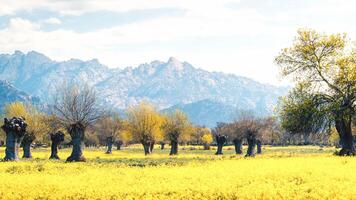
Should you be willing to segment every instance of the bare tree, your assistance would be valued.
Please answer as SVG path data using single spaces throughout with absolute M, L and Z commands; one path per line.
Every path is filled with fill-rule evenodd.
M 75 161 L 87 161 L 83 155 L 83 149 L 84 145 L 83 143 L 85 131 L 88 126 L 92 124 L 99 119 L 104 115 L 103 111 L 99 107 L 97 97 L 94 89 L 86 85 L 82 85 L 74 84 L 70 85 L 66 84 L 62 87 L 58 88 L 55 96 L 54 105 L 54 113 L 59 120 L 61 124 L 65 127 L 67 131 L 70 135 L 72 140 L 73 147 L 71 155 L 66 160 L 70 162 Z

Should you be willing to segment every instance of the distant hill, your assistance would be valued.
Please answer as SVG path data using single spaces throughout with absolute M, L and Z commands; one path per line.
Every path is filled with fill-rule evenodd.
M 31 96 L 24 92 L 19 90 L 12 85 L 7 81 L 4 81 L 0 80 L 0 111 L 2 112 L 6 104 L 9 103 L 17 101 L 34 104 L 36 105 L 40 104 L 40 99 L 37 97 L 35 97 Z
M 183 106 L 190 114 L 192 118 L 196 119 L 199 114 L 193 111 L 209 108 L 208 102 L 216 102 L 213 106 L 222 110 L 226 107 L 254 109 L 260 113 L 270 113 L 277 101 L 278 97 L 285 94 L 288 89 L 260 83 L 248 78 L 219 72 L 210 72 L 193 66 L 187 62 L 181 62 L 173 57 L 169 58 L 167 62 L 157 61 L 142 64 L 135 68 L 129 67 L 122 69 L 112 69 L 99 63 L 97 59 L 86 61 L 75 59 L 60 62 L 55 61 L 38 52 L 32 51 L 25 54 L 17 50 L 14 54 L 0 54 L 0 79 L 7 80 L 11 82 L 14 86 L 27 93 L 38 96 L 44 101 L 51 101 L 51 94 L 56 86 L 64 82 L 86 82 L 96 88 L 103 103 L 111 107 L 119 109 L 124 109 L 143 100 L 153 103 L 160 109 L 167 109 L 173 106 L 179 105 Z
M 171 112 L 178 109 L 183 111 L 187 114 L 189 118 L 194 124 L 205 125 L 209 127 L 214 127 L 216 124 L 216 122 L 224 122 L 231 121 L 235 117 L 237 112 L 237 108 L 232 106 L 212 101 L 213 100 L 203 100 L 188 104 L 181 104 L 173 106 L 167 109 L 161 110 L 164 112 Z

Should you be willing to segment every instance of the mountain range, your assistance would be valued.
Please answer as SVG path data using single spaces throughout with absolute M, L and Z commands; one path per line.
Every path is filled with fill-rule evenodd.
M 187 62 L 182 62 L 172 57 L 165 62 L 157 60 L 134 67 L 118 68 L 110 68 L 100 63 L 96 59 L 85 61 L 74 59 L 63 61 L 55 61 L 40 53 L 33 51 L 26 53 L 17 50 L 12 54 L 0 54 L 0 80 L 7 86 L 7 90 L 0 88 L 0 94 L 8 95 L 7 91 L 11 88 L 15 91 L 14 95 L 18 94 L 28 101 L 24 95 L 28 95 L 27 99 L 36 98 L 44 102 L 50 103 L 52 94 L 58 85 L 65 82 L 84 82 L 96 88 L 100 99 L 103 104 L 121 110 L 144 100 L 153 103 L 158 109 L 167 111 L 175 109 L 181 109 L 186 112 L 194 123 L 210 126 L 214 126 L 217 121 L 229 121 L 238 108 L 251 109 L 262 115 L 271 113 L 278 97 L 285 94 L 288 88 L 264 84 L 258 82 L 248 78 L 220 72 L 210 72 L 193 66 Z M 9 98 L 1 96 L 0 103 L 17 100 L 17 98 Z

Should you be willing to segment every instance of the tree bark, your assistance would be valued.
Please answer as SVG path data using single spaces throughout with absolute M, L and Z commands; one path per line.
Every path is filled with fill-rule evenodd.
M 152 141 L 150 144 L 150 151 L 152 154 L 154 147 L 155 141 Z
M 161 150 L 164 150 L 165 143 L 163 142 L 160 143 L 161 147 Z
M 242 154 L 243 153 L 242 148 L 242 139 L 234 139 L 233 141 L 235 148 L 235 153 L 238 154 Z
M 205 143 L 206 144 L 203 144 L 204 151 L 205 150 L 210 150 L 210 145 Z
M 342 148 L 339 153 L 339 155 L 343 156 L 348 155 L 346 156 L 356 155 L 355 148 L 354 148 L 352 132 L 352 127 L 351 120 L 346 120 L 342 117 L 338 117 L 335 121 L 335 126 L 340 138 L 340 143 Z
M 247 139 L 248 146 L 247 153 L 245 156 L 246 157 L 252 157 L 256 154 L 255 153 L 256 140 L 255 136 L 251 135 L 252 136 L 248 136 Z
M 51 138 L 51 155 L 49 159 L 54 159 L 58 160 L 60 159 L 58 155 L 58 147 L 60 143 L 64 141 L 64 135 L 63 133 L 59 131 L 59 132 L 52 134 L 50 134 Z
M 121 147 L 123 143 L 120 139 L 119 141 L 116 142 L 116 146 L 117 150 L 121 150 Z
M 143 142 L 142 144 L 144 148 L 144 151 L 145 155 L 151 154 L 151 143 L 149 142 Z
M 222 152 L 223 147 L 226 142 L 227 141 L 226 136 L 222 135 L 218 135 L 216 136 L 217 148 L 217 153 L 216 151 L 215 155 L 220 155 L 224 154 Z
M 176 141 L 171 141 L 171 144 L 170 155 L 177 155 L 178 153 L 178 142 Z
M 113 138 L 114 137 L 110 136 L 106 138 L 107 144 L 107 148 L 108 148 L 106 152 L 106 154 L 111 154 L 112 152 Z
M 18 151 L 20 147 L 21 141 L 22 143 L 23 136 L 22 136 L 18 134 L 13 131 L 6 131 L 6 143 L 5 156 L 4 160 L 7 161 L 18 161 L 19 159 Z
M 257 154 L 262 154 L 262 144 L 261 140 L 256 140 L 257 150 Z
M 32 158 L 31 149 L 31 145 L 32 143 L 35 139 L 35 135 L 31 133 L 26 133 L 24 136 L 23 141 L 22 139 L 23 154 L 23 158 Z
M 71 155 L 68 157 L 66 161 L 69 162 L 85 162 L 86 160 L 87 159 L 83 156 L 84 138 L 84 134 L 85 128 L 80 124 L 74 124 L 70 127 L 69 131 L 72 141 L 71 141 L 73 146 Z

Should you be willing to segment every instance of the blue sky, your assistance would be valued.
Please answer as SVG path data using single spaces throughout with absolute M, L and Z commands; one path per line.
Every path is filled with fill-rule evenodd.
M 312 28 L 318 31 L 330 33 L 339 32 L 346 32 L 352 40 L 356 38 L 355 13 L 356 2 L 351 0 L 202 0 L 57 0 L 28 0 L 24 1 L 0 0 L 0 53 L 11 53 L 15 50 L 27 51 L 34 50 L 41 52 L 56 60 L 64 60 L 72 58 L 87 60 L 98 58 L 100 62 L 112 67 L 120 67 L 133 66 L 154 60 L 161 60 L 165 61 L 172 56 L 182 61 L 186 61 L 197 67 L 212 71 L 220 71 L 250 77 L 261 82 L 279 85 L 289 84 L 289 81 L 280 81 L 278 74 L 278 67 L 273 64 L 273 59 L 281 49 L 290 45 L 298 28 Z

